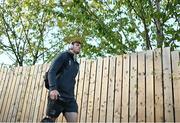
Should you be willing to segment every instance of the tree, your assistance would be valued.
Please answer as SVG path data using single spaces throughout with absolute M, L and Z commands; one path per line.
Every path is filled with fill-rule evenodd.
M 138 31 L 143 38 L 145 42 L 145 49 L 152 49 L 152 45 L 154 44 L 154 47 L 157 48 L 161 48 L 167 46 L 174 48 L 178 46 L 177 43 L 179 41 L 177 37 L 175 39 L 173 35 L 170 36 L 171 38 L 170 40 L 167 35 L 169 35 L 168 32 L 170 31 L 171 33 L 177 35 L 177 34 L 179 31 L 179 21 L 177 18 L 178 13 L 177 15 L 178 2 L 175 0 L 174 1 L 168 0 L 142 0 L 144 1 L 138 0 L 135 1 L 131 0 L 125 0 L 124 3 L 129 8 L 132 18 L 136 16 L 136 20 L 139 20 L 139 23 L 133 23 L 136 25 L 136 29 L 139 30 L 140 30 L 140 27 L 137 26 L 141 23 L 142 23 L 144 28 L 144 31 L 140 32 L 142 31 Z M 177 31 L 176 28 L 171 26 L 175 24 L 176 26 L 177 24 Z M 173 19 L 176 21 L 172 22 L 167 22 Z M 134 21 L 135 19 L 131 20 Z M 170 30 L 169 31 L 165 31 L 168 30 Z M 168 41 L 168 45 L 167 43 Z
M 8 0 L 0 6 L 0 31 L 1 29 L 0 34 L 1 38 L 0 43 L 1 48 L 4 52 L 8 53 L 11 58 L 15 60 L 15 64 L 18 65 L 23 66 L 23 64 L 32 65 L 33 65 L 39 61 L 39 60 L 43 60 L 44 61 L 48 59 L 45 57 L 50 57 L 49 52 L 55 51 L 59 49 L 58 48 L 62 49 L 63 48 L 63 44 L 62 40 L 63 39 L 56 35 L 61 35 L 61 33 L 59 29 L 55 30 L 58 32 L 55 32 L 50 35 L 49 33 L 54 30 L 54 26 L 56 26 L 56 22 L 54 19 L 55 16 L 52 12 L 52 10 L 55 6 L 53 1 L 49 0 L 44 1 L 34 0 L 25 0 L 21 1 L 17 0 Z
M 64 11 L 65 18 L 67 22 L 71 22 L 75 25 L 75 28 L 79 27 L 82 33 L 87 37 L 95 37 L 100 39 L 100 43 L 96 48 L 103 50 L 107 54 L 121 54 L 125 52 L 134 51 L 137 49 L 137 46 L 141 45 L 143 50 L 147 50 L 157 48 L 167 47 L 168 46 L 172 48 L 172 49 L 178 47 L 179 38 L 178 37 L 179 30 L 178 7 L 178 0 L 154 0 L 156 1 L 148 0 L 121 0 L 117 0 L 113 3 L 110 1 L 99 1 L 95 0 L 91 1 L 83 1 L 73 0 L 71 1 L 62 1 L 60 6 Z M 73 30 L 73 27 L 70 28 Z M 98 50 L 94 50 L 95 52 Z
M 1 7 L 0 30 L 0 49 L 5 52 L 15 55 L 16 63 L 23 64 L 35 64 L 38 60 L 49 61 L 54 57 L 53 52 L 64 49 L 64 43 L 62 38 L 77 34 L 81 35 L 84 39 L 83 47 L 81 57 L 93 57 L 109 55 L 123 54 L 129 52 L 134 52 L 139 49 L 146 50 L 157 48 L 169 47 L 173 50 L 179 46 L 179 17 L 178 9 L 179 5 L 178 0 L 115 0 L 111 1 L 105 0 L 85 0 L 81 1 L 77 0 L 45 0 L 41 1 L 37 0 L 23 0 L 20 4 L 18 0 L 7 0 Z

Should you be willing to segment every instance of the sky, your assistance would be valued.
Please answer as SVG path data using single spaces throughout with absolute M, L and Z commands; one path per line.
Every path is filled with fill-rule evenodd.
M 5 64 L 9 65 L 13 64 L 13 61 L 4 53 L 0 55 L 0 64 Z

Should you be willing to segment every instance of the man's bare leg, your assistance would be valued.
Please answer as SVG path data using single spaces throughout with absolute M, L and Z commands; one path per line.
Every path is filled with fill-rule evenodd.
M 76 112 L 67 112 L 64 114 L 67 122 L 77 122 L 78 120 L 78 113 Z

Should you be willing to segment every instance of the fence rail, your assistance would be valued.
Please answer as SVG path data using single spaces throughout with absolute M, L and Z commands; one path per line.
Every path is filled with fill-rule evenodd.
M 135 121 L 149 122 L 153 121 L 158 122 L 180 122 L 180 51 L 171 51 L 168 47 L 163 49 L 156 49 L 153 51 L 149 51 L 122 55 L 113 57 L 99 58 L 96 60 L 92 60 L 80 59 L 80 71 L 76 79 L 77 81 L 75 88 L 75 95 L 79 106 L 78 111 L 79 113 L 78 118 L 80 122 L 137 122 Z M 49 64 L 45 64 L 41 65 L 37 65 L 29 67 L 22 67 L 8 68 L 2 65 L 0 67 L 0 122 L 33 122 L 40 121 L 45 114 L 47 98 L 47 91 L 44 86 L 43 80 L 43 76 L 49 67 Z M 62 115 L 57 120 L 66 122 Z

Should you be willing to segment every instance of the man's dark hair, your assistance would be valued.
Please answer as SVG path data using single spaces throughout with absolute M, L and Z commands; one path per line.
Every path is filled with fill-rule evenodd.
M 74 45 L 74 43 L 78 43 L 81 44 L 81 41 L 77 41 L 79 40 L 71 42 L 72 45 Z

